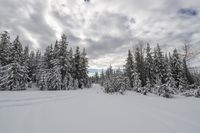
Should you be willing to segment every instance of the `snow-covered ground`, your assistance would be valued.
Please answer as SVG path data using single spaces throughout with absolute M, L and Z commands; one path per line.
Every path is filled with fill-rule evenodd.
M 14 92 L 6 91 L 0 92 L 0 133 L 148 133 L 200 133 L 200 99 L 196 98 L 177 97 L 172 99 L 168 99 L 152 95 L 148 96 L 144 96 L 133 92 L 128 92 L 124 95 L 113 94 L 113 95 L 103 93 L 99 85 L 95 85 L 90 89 L 72 91 L 26 91 Z

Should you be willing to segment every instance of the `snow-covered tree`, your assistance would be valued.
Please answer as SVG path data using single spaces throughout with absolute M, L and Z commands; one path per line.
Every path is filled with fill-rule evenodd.
M 73 80 L 73 84 L 74 90 L 75 90 L 79 88 L 79 84 L 77 79 L 75 79 Z
M 78 48 L 77 46 L 76 51 L 74 55 L 73 62 L 73 72 L 72 77 L 78 81 L 78 84 L 79 88 L 84 88 L 82 87 L 87 86 L 88 80 L 89 80 L 88 73 L 88 59 L 87 59 L 85 50 L 84 48 L 82 53 L 80 53 L 79 46 Z
M 70 63 L 69 68 L 69 72 L 72 78 L 73 72 L 73 52 L 72 48 L 70 48 L 69 52 L 68 56 L 69 54 L 69 65 Z
M 12 62 L 14 63 L 11 63 L 1 68 L 1 70 L 0 74 L 1 72 L 0 76 L 1 74 L 0 81 L 0 86 L 1 90 L 24 90 L 26 89 L 26 85 L 28 76 L 25 68 L 18 63 L 16 62 Z
M 135 70 L 134 66 L 133 57 L 133 56 L 130 50 L 128 52 L 128 56 L 126 60 L 125 69 L 125 74 L 129 79 L 131 88 L 132 86 L 133 88 L 133 81 L 134 83 L 133 78 L 133 74 Z
M 33 81 L 36 68 L 35 63 L 35 52 L 33 51 L 31 51 L 28 62 L 28 72 L 29 82 L 32 81 Z
M 88 72 L 88 58 L 86 57 L 87 55 L 85 49 L 86 48 L 84 48 L 81 54 L 80 67 L 81 65 L 81 70 L 80 74 L 81 72 L 82 82 L 83 86 L 87 86 L 88 82 L 89 84 L 88 79 L 89 81 Z
M 177 50 L 175 49 L 174 49 L 172 57 L 171 58 L 171 62 L 170 60 L 171 64 L 171 67 L 172 75 L 174 79 L 176 82 L 176 88 L 178 88 L 181 80 L 184 78 L 183 75 L 182 70 L 182 66 L 180 58 Z
M 167 81 L 165 81 L 168 88 L 172 88 L 170 89 L 173 90 L 175 94 L 176 83 L 175 79 L 173 77 L 171 67 L 169 64 L 167 67 L 167 76 L 165 80 Z
M 149 81 L 147 82 L 151 84 L 149 85 L 153 85 L 154 79 L 153 75 L 154 77 L 154 64 L 152 55 L 151 50 L 149 43 L 147 43 L 146 54 L 145 62 L 145 66 L 146 76 Z
M 141 82 L 141 85 L 144 86 L 146 85 L 146 79 L 145 66 L 144 57 L 143 50 L 142 46 L 138 47 L 137 46 L 135 53 L 135 65 L 137 73 L 139 74 L 139 78 Z
M 151 92 L 151 83 L 148 77 L 147 79 L 146 84 L 145 88 L 146 86 L 146 90 L 147 92 Z
M 160 78 L 161 82 L 163 83 L 165 82 L 166 72 L 165 60 L 164 59 L 163 53 L 158 43 L 157 47 L 154 52 L 154 72 L 156 76 L 160 76 L 158 77 L 156 77 L 153 79 Z
M 50 70 L 47 81 L 48 83 L 48 90 L 56 90 L 67 89 L 63 87 L 62 84 L 60 70 L 61 69 L 57 66 L 55 66 L 51 69 Z
M 16 62 L 20 64 L 21 66 L 22 64 L 23 59 L 22 61 L 23 57 L 22 59 L 23 56 L 23 52 L 22 54 L 23 50 L 22 45 L 20 41 L 19 42 L 19 37 L 18 35 L 14 41 L 11 46 L 11 50 L 10 61 L 13 62 L 15 61 Z
M 139 73 L 135 72 L 133 74 L 134 79 L 133 86 L 133 87 L 136 92 L 139 92 L 140 87 L 142 87 L 142 83 L 139 77 Z
M 63 80 L 69 80 L 69 79 L 71 75 L 69 71 L 70 71 L 71 67 L 69 56 L 69 52 L 67 50 L 68 45 L 67 38 L 65 34 L 63 34 L 59 43 L 59 50 L 58 54 L 59 52 L 58 56 L 59 64 L 58 64 L 60 68 L 61 80 L 61 81 L 63 85 L 65 81 Z M 61 88 L 64 89 L 66 88 Z
M 74 55 L 73 66 L 73 72 L 72 77 L 78 81 L 78 87 L 81 88 L 82 86 L 81 81 L 81 77 L 80 73 L 81 69 L 80 62 L 81 59 L 79 47 L 76 47 L 76 51 Z
M 10 37 L 7 31 L 3 31 L 5 32 L 1 34 L 0 39 L 0 62 L 1 66 L 5 66 L 5 65 L 9 64 L 9 63 L 10 57 L 9 59 L 10 53 L 10 45 L 11 45 L 10 41 Z
M 94 80 L 95 83 L 99 83 L 99 76 L 98 72 L 95 72 L 94 78 L 95 82 Z
M 103 86 L 105 80 L 105 76 L 103 68 L 100 75 L 100 85 Z
M 54 68 L 53 67 L 53 65 L 51 61 L 52 60 L 55 58 L 56 58 L 55 55 L 56 52 L 55 51 L 54 53 L 55 49 L 53 49 L 53 45 L 51 44 L 49 47 L 48 45 L 45 51 L 44 56 L 45 63 L 48 69 Z
M 48 79 L 50 72 L 49 74 L 49 69 L 47 67 L 46 60 L 44 56 L 40 58 L 37 69 L 36 78 L 36 83 L 37 87 L 41 90 L 48 90 Z
M 105 75 L 106 79 L 111 79 L 113 76 L 114 72 L 112 66 L 110 64 L 109 68 L 107 68 L 106 72 L 105 70 Z
M 19 37 L 17 37 L 14 41 L 10 47 L 10 53 L 11 51 L 10 58 L 10 62 L 9 64 L 2 67 L 1 66 L 0 76 L 1 74 L 0 83 L 1 89 L 18 90 L 25 90 L 26 88 L 27 80 L 28 78 L 27 71 L 26 67 L 22 66 L 22 46 L 19 40 Z

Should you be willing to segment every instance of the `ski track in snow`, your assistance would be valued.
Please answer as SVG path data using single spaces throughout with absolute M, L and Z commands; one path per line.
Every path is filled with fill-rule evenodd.
M 52 133 L 56 132 L 61 133 L 105 133 L 144 133 L 148 132 L 157 133 L 199 133 L 200 127 L 200 119 L 199 115 L 200 109 L 200 104 L 199 99 L 193 98 L 184 98 L 186 97 L 179 98 L 167 99 L 153 95 L 144 96 L 134 92 L 128 92 L 124 95 L 114 94 L 105 94 L 99 85 L 95 85 L 90 89 L 79 90 L 71 91 L 34 91 L 12 92 L 4 92 L 0 93 L 0 133 L 28 133 L 26 132 L 35 133 Z
M 36 104 L 43 104 L 49 102 L 55 102 L 61 100 L 69 100 L 75 98 L 81 97 L 80 95 L 69 97 L 63 96 L 59 96 L 58 94 L 58 96 L 42 97 L 29 98 L 20 99 L 4 100 L 0 101 L 0 102 L 5 101 L 2 103 L 7 103 L 4 105 L 0 105 L 0 109 L 11 107 L 24 106 L 28 106 Z
M 83 95 L 78 94 L 77 96 L 77 94 L 74 96 L 69 96 L 69 94 L 67 94 L 63 95 L 63 94 L 58 95 L 54 95 L 50 94 L 53 96 L 39 96 L 28 98 L 18 98 L 4 99 L 0 99 L 0 109 L 11 107 L 24 106 L 28 106 L 36 104 L 43 104 L 49 102 L 55 102 L 59 101 L 68 100 L 81 97 L 86 96 L 88 95 L 86 94 L 81 94 Z M 65 93 L 68 91 L 49 91 L 52 93 L 58 93 L 56 92 L 63 93 L 61 92 Z M 27 93 L 23 94 L 23 95 L 27 95 L 25 94 Z M 74 92 L 76 93 L 75 90 Z M 21 92 L 16 92 L 19 93 Z M 84 91 L 83 89 L 82 91 Z M 45 92 L 44 90 L 43 92 Z
M 154 120 L 158 121 L 164 125 L 168 128 L 168 131 L 169 129 L 171 133 L 176 133 L 180 131 L 178 131 L 179 129 L 175 127 L 177 126 L 173 124 L 175 123 L 170 123 L 170 122 L 164 119 L 162 119 L 163 117 L 168 118 L 172 121 L 176 121 L 178 123 L 182 123 L 182 126 L 193 126 L 199 129 L 200 129 L 200 127 L 199 123 L 195 123 L 190 120 L 189 120 L 183 116 L 178 116 L 178 114 L 175 114 L 171 112 L 167 111 L 164 110 L 159 107 L 157 107 L 157 109 L 150 107 L 148 107 L 148 111 L 144 111 L 147 108 L 145 108 L 141 106 L 137 106 L 141 112 L 143 112 L 143 114 L 152 118 L 152 120 Z

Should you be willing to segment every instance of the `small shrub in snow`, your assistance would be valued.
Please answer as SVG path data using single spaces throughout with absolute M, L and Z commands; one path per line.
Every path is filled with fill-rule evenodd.
M 182 95 L 188 97 L 194 96 L 194 91 L 192 90 L 188 90 L 184 92 L 180 95 Z
M 31 88 L 32 88 L 32 82 L 31 80 L 28 84 L 28 87 Z
M 197 88 L 199 89 L 195 90 L 194 96 L 196 97 L 200 97 L 200 87 Z
M 157 93 L 158 95 L 163 97 L 170 98 L 172 97 L 174 93 L 171 87 L 170 87 L 165 84 L 164 84 L 160 86 L 157 86 Z
M 113 77 L 111 78 L 106 80 L 104 84 L 104 86 L 103 84 L 105 91 L 104 89 L 105 93 L 110 93 L 119 92 L 121 94 L 125 93 L 124 92 L 127 88 L 128 87 L 126 83 L 127 78 L 117 77 Z
M 148 89 L 147 87 L 141 87 L 137 89 L 137 93 L 138 92 L 144 95 L 147 95 Z

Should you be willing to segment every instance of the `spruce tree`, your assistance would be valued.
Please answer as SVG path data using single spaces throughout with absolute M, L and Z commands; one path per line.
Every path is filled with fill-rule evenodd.
M 171 61 L 171 65 L 172 75 L 174 79 L 176 82 L 176 87 L 178 88 L 182 79 L 183 79 L 183 75 L 181 65 L 182 65 L 181 62 L 178 52 L 176 49 L 174 49 Z
M 138 48 L 140 47 L 137 47 L 135 53 L 135 57 L 136 71 L 138 73 L 140 81 L 141 81 L 141 85 L 144 86 L 146 85 L 146 80 L 145 65 L 143 51 L 142 47 Z
M 133 83 L 134 89 L 136 92 L 139 92 L 140 87 L 142 87 L 142 83 L 140 79 L 139 73 L 137 71 L 133 73 L 134 81 Z
M 1 66 L 4 66 L 10 63 L 9 61 L 10 59 L 9 60 L 10 50 L 10 45 L 11 47 L 10 43 L 11 45 L 10 41 L 10 37 L 7 31 L 3 31 L 5 32 L 1 34 L 0 39 L 0 62 Z
M 25 47 L 22 54 L 22 65 L 26 67 L 27 69 L 28 67 L 29 53 L 29 48 L 30 47 L 26 46 Z
M 101 71 L 100 78 L 100 83 L 102 87 L 105 80 L 105 76 L 103 68 Z
M 183 64 L 182 62 L 183 66 L 183 75 L 188 82 L 190 84 L 194 84 L 194 80 L 192 75 L 189 70 L 187 64 L 185 56 L 183 59 Z
M 27 79 L 28 79 L 27 70 L 25 66 L 22 66 L 22 46 L 19 40 L 19 37 L 17 37 L 12 44 L 10 50 L 10 63 L 7 65 L 1 68 L 0 74 L 2 77 L 0 79 L 0 83 L 1 89 L 18 90 L 24 90 L 26 89 Z
M 48 45 L 47 47 L 44 54 L 44 59 L 46 63 L 47 68 L 49 69 L 53 68 L 53 65 L 51 61 L 52 60 L 57 57 L 55 57 L 55 53 L 54 50 L 56 49 L 53 49 L 52 43 L 49 47 Z
M 154 68 L 153 63 L 153 59 L 150 46 L 148 42 L 147 44 L 146 53 L 145 64 L 145 68 L 146 76 L 149 81 L 148 80 L 148 85 L 150 82 L 150 85 L 153 85 L 154 79 L 153 74 L 154 76 L 154 70 L 153 72 Z
M 35 61 L 35 53 L 36 52 L 32 51 L 31 50 L 28 62 L 28 71 L 29 83 L 31 80 L 31 83 L 34 79 L 34 75 L 35 71 L 36 67 L 35 69 L 35 63 L 34 65 Z
M 161 82 L 163 83 L 165 82 L 166 72 L 165 62 L 163 54 L 163 52 L 162 52 L 160 47 L 159 44 L 158 44 L 154 54 L 154 69 L 155 75 L 159 76 L 155 78 L 160 78 Z
M 95 77 L 95 83 L 99 83 L 99 76 L 98 72 L 95 72 L 94 79 Z
M 23 52 L 22 54 L 23 50 L 22 45 L 20 41 L 19 42 L 19 37 L 18 35 L 12 44 L 11 53 L 10 58 L 11 62 L 17 61 L 15 62 L 17 62 L 21 65 L 24 64 L 22 63 L 23 59 L 22 56 L 23 58 Z
M 60 72 L 60 68 L 58 64 L 58 60 L 56 59 L 55 59 L 52 61 L 53 65 L 53 69 L 52 67 L 49 71 L 49 74 L 47 80 L 48 86 L 48 90 L 61 90 L 61 89 L 65 90 L 66 88 L 65 89 L 62 83 L 64 82 L 61 81 L 62 77 L 61 73 Z
M 86 48 L 84 48 L 81 54 L 80 65 L 81 70 L 80 68 L 81 72 L 80 70 L 81 78 L 83 86 L 88 86 L 86 85 L 90 82 L 87 81 L 89 81 L 88 72 L 88 60 L 87 55 L 85 49 Z
M 69 80 L 71 76 L 70 71 L 71 66 L 69 56 L 69 52 L 67 51 L 68 41 L 67 43 L 67 38 L 65 34 L 63 34 L 59 43 L 59 55 L 58 53 L 59 57 L 58 55 L 60 69 L 61 77 L 61 81 L 63 85 L 62 89 L 66 89 L 66 84 L 65 86 L 66 81 L 65 80 L 69 81 L 67 80 Z
M 80 69 L 81 69 L 80 62 L 81 59 L 79 47 L 76 47 L 76 50 L 74 55 L 73 66 L 73 75 L 72 75 L 75 80 L 77 80 L 78 84 L 78 87 L 81 88 L 82 86 L 81 80 Z
M 134 67 L 133 56 L 130 50 L 128 52 L 128 56 L 126 60 L 125 69 L 125 74 L 129 79 L 131 88 L 132 86 L 133 88 L 133 81 L 134 83 L 133 79 L 134 77 L 133 76 L 134 70 L 135 72 Z

